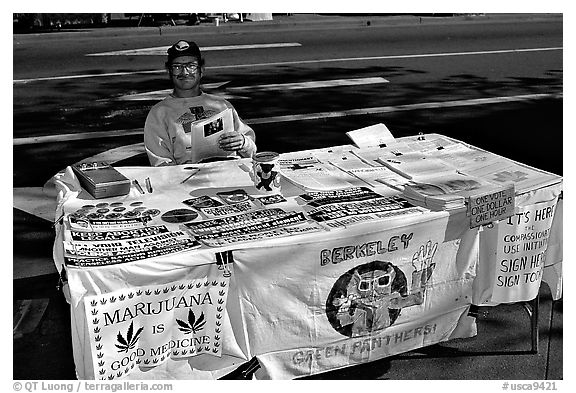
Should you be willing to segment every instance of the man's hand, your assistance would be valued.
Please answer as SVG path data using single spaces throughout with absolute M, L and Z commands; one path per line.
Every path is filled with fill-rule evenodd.
M 246 137 L 242 134 L 234 131 L 225 132 L 219 137 L 218 141 L 218 145 L 220 149 L 227 151 L 236 151 L 241 150 L 244 146 Z

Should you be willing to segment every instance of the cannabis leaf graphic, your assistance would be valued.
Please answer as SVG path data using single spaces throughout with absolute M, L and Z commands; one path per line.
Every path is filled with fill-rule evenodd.
M 125 340 L 120 331 L 118 334 L 117 339 L 120 345 L 116 344 L 114 345 L 118 348 L 118 352 L 125 352 L 127 353 L 129 349 L 134 349 L 135 346 L 144 327 L 139 328 L 135 335 L 133 335 L 133 323 L 132 321 L 128 329 L 126 338 Z
M 188 317 L 188 323 L 181 320 L 175 319 L 179 326 L 179 330 L 185 334 L 196 333 L 202 329 L 206 323 L 203 311 L 196 321 L 196 317 L 192 310 L 189 310 Z

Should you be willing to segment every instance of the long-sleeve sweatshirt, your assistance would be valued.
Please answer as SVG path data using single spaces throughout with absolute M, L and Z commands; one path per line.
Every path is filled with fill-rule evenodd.
M 221 112 L 227 108 L 231 108 L 234 130 L 246 136 L 243 148 L 237 152 L 222 151 L 221 156 L 234 156 L 238 154 L 242 157 L 250 157 L 256 152 L 255 135 L 254 131 L 241 119 L 231 103 L 220 97 L 202 92 L 199 96 L 187 98 L 178 98 L 170 95 L 152 107 L 146 119 L 144 130 L 144 142 L 147 155 L 152 166 L 185 164 L 186 163 L 194 163 L 210 157 L 202 157 L 193 144 L 191 136 L 191 123 Z

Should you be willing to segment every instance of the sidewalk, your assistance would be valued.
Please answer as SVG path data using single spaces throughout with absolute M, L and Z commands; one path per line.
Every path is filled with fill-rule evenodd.
M 169 34 L 173 32 L 194 34 L 217 33 L 222 34 L 236 32 L 262 32 L 272 30 L 276 31 L 305 29 L 310 30 L 315 30 L 356 27 L 360 28 L 404 26 L 409 25 L 427 25 L 483 23 L 487 21 L 502 23 L 512 23 L 516 21 L 538 21 L 554 19 L 562 19 L 562 14 L 507 13 L 489 14 L 455 14 L 451 16 L 435 16 L 431 14 L 274 14 L 272 20 L 254 21 L 247 20 L 242 23 L 235 21 L 222 22 L 217 26 L 211 23 L 204 22 L 198 25 L 175 25 L 149 26 L 76 28 L 65 28 L 60 31 L 54 31 L 46 33 L 47 36 L 56 37 L 63 35 L 89 32 L 94 36 L 106 36 L 131 33 L 146 34 Z M 28 34 L 17 34 L 21 37 Z

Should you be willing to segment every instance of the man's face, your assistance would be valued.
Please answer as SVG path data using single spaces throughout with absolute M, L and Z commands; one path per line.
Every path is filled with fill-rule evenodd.
M 181 56 L 174 59 L 169 67 L 170 75 L 175 87 L 180 90 L 186 90 L 193 89 L 199 86 L 201 77 L 201 70 L 197 58 L 192 56 Z

